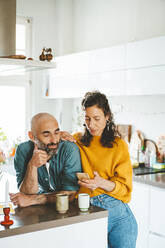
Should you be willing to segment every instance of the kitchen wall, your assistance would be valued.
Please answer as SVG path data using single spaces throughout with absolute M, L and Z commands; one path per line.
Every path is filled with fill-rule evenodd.
M 161 0 L 101 0 L 74 0 L 73 3 L 74 14 L 73 21 L 74 19 L 73 34 L 73 48 L 74 52 L 78 52 L 82 51 L 95 49 L 133 41 L 147 39 L 156 36 L 160 36 L 165 34 L 165 1 Z
M 34 59 L 38 59 L 43 47 L 51 47 L 53 50 L 53 55 L 68 53 L 72 53 L 72 0 L 63 1 L 49 0 L 28 0 L 30 1 L 22 0 L 16 0 L 16 12 L 18 16 L 32 17 L 32 56 Z M 32 83 L 31 96 L 31 113 L 28 117 L 27 123 L 30 123 L 31 116 L 39 112 L 47 111 L 57 116 L 57 118 L 60 122 L 60 114 L 62 111 L 62 106 L 69 106 L 68 101 L 66 105 L 62 100 L 54 100 L 48 101 L 42 98 L 43 94 L 43 86 L 47 74 L 41 72 L 31 73 L 30 78 Z M 64 118 L 64 121 L 67 116 L 67 112 Z M 28 124 L 27 128 L 28 129 L 29 125 Z
M 33 27 L 33 56 L 37 59 L 43 46 L 52 47 L 56 56 L 74 52 L 89 50 L 128 42 L 136 40 L 145 39 L 161 35 L 165 35 L 165 1 L 159 0 L 102 0 L 103 1 L 95 0 L 34 0 L 36 1 L 17 0 L 17 15 L 32 17 Z M 165 111 L 163 106 L 165 106 L 165 95 L 160 96 L 143 96 L 111 97 L 110 102 L 115 113 L 115 119 L 117 123 L 133 124 L 134 128 L 142 130 L 148 138 L 156 139 L 157 136 L 164 133 L 164 123 Z M 55 115 L 61 124 L 61 128 L 70 131 L 76 130 L 77 115 L 76 106 L 80 106 L 80 99 L 58 99 L 48 100 L 43 98 L 43 90 L 46 76 L 40 73 L 36 73 L 32 79 L 32 115 L 41 111 L 47 111 Z
M 132 133 L 136 130 L 141 130 L 147 139 L 148 138 L 157 141 L 157 139 L 160 135 L 165 134 L 164 124 L 165 120 L 165 95 L 158 96 L 131 96 L 127 97 L 123 96 L 118 97 L 116 96 L 108 98 L 110 105 L 112 111 L 114 115 L 114 119 L 116 124 L 128 124 L 132 125 Z M 73 121 L 72 130 L 80 130 L 79 120 L 79 116 L 83 116 L 80 106 L 81 104 L 81 99 L 74 99 L 73 102 L 73 118 L 72 116 Z M 78 112 L 77 110 L 77 106 L 79 106 Z M 83 122 L 80 123 L 83 124 Z

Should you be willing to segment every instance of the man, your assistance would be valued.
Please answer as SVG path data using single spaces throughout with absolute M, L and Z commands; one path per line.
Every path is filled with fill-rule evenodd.
M 56 196 L 55 198 L 56 193 L 63 192 L 68 193 L 70 200 L 73 200 L 76 192 L 79 188 L 77 181 L 76 173 L 81 171 L 81 161 L 78 147 L 72 142 L 60 140 L 60 132 L 57 121 L 53 116 L 47 113 L 39 113 L 32 118 L 31 125 L 31 131 L 28 133 L 30 140 L 26 142 L 22 143 L 18 146 L 14 160 L 17 181 L 20 192 L 15 194 L 10 194 L 11 201 L 16 205 L 23 207 L 38 204 L 44 204 L 50 202 L 55 202 Z

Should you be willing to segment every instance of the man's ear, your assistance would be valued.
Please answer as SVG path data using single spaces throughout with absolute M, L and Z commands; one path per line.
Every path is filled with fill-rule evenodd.
M 28 135 L 30 139 L 30 140 L 34 141 L 34 136 L 31 130 L 30 132 L 29 130 Z

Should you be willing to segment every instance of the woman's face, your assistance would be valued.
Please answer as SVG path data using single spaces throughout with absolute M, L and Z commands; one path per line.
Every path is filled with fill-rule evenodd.
M 89 107 L 85 109 L 85 120 L 86 126 L 88 130 L 92 136 L 101 136 L 104 129 L 106 125 L 106 121 L 108 120 L 108 116 L 105 116 L 103 110 L 95 105 L 90 107 Z

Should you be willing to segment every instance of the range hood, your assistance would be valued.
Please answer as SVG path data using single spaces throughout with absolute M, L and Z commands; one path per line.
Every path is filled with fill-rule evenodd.
M 0 0 L 0 57 L 14 55 L 16 48 L 15 50 L 16 24 L 16 0 Z M 56 63 L 54 62 L 41 61 L 37 60 L 12 59 L 4 58 L 0 58 L 0 76 L 4 76 L 25 72 L 32 71 L 49 69 L 53 69 L 56 67 Z

